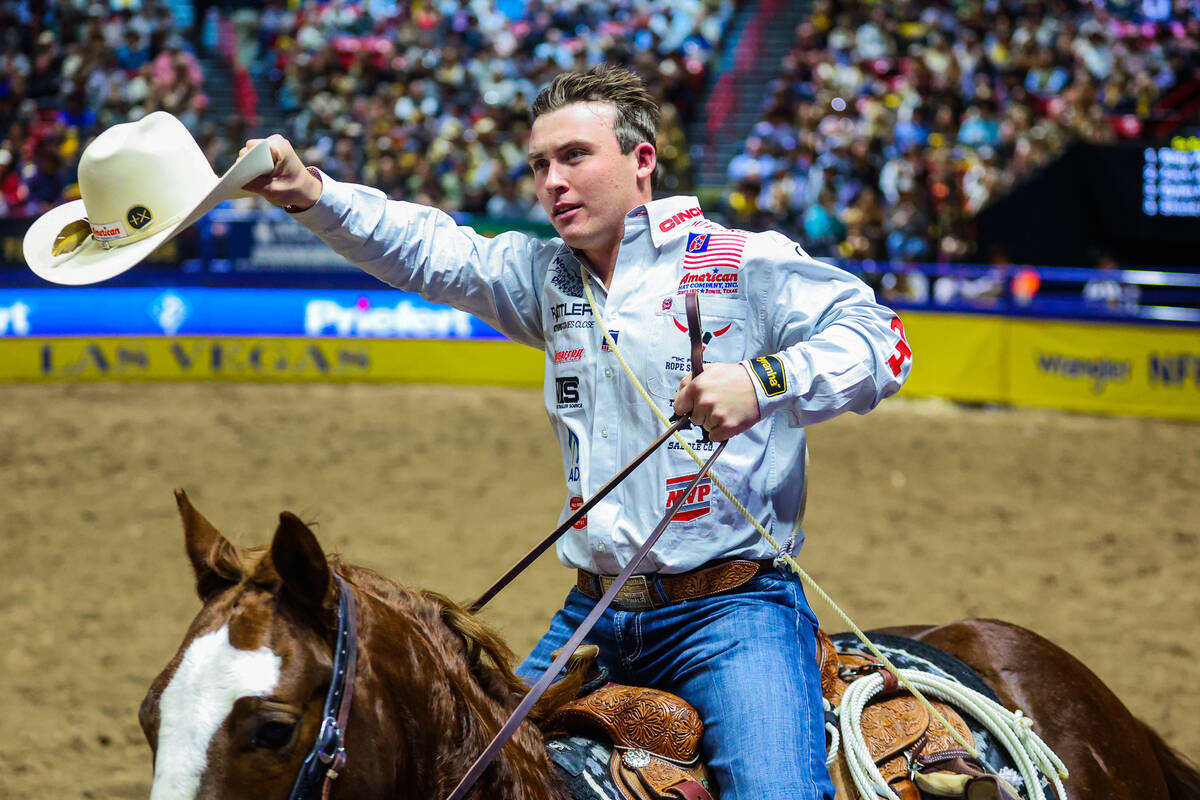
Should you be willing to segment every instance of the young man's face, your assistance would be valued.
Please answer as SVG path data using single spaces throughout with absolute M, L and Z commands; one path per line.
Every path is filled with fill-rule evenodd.
M 533 171 L 536 194 L 556 230 L 568 246 L 585 251 L 611 246 L 623 234 L 625 213 L 650 200 L 649 179 L 655 164 L 654 147 L 646 142 L 627 154 L 622 154 L 614 130 L 615 108 L 602 102 L 579 102 L 539 116 L 532 124 L 529 141 L 529 162 Z

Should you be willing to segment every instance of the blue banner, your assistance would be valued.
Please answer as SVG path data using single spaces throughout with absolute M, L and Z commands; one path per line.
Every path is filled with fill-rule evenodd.
M 396 290 L 367 291 L 303 289 L 232 289 L 199 287 L 173 288 L 60 288 L 0 289 L 0 337 L 81 336 L 100 335 L 173 336 L 177 335 L 288 336 L 392 339 L 499 339 L 503 336 L 481 320 L 465 312 L 430 302 L 417 295 Z

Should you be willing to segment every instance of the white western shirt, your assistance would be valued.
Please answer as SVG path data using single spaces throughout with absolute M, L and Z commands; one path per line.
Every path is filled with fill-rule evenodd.
M 732 231 L 705 219 L 695 197 L 672 197 L 642 205 L 629 212 L 610 287 L 591 279 L 598 310 L 632 371 L 668 417 L 680 378 L 691 371 L 683 292 L 697 292 L 708 362 L 745 362 L 763 415 L 760 423 L 732 439 L 712 472 L 781 544 L 795 530 L 805 489 L 804 426 L 851 410 L 862 414 L 899 389 L 911 369 L 911 355 L 898 316 L 875 302 L 872 291 L 852 275 L 814 259 L 781 234 Z M 475 314 L 512 339 L 545 351 L 544 405 L 562 452 L 567 494 L 562 521 L 661 433 L 662 427 L 608 349 L 584 293 L 579 259 L 559 238 L 543 241 L 513 231 L 487 239 L 434 208 L 390 200 L 380 191 L 323 177 L 324 191 L 316 206 L 294 216 L 339 254 L 389 284 Z M 613 575 L 627 563 L 698 468 L 676 441 L 668 441 L 558 542 L 558 556 L 565 565 Z M 678 573 L 722 557 L 769 558 L 778 554 L 707 478 L 674 518 L 638 572 Z M 682 431 L 702 457 L 713 449 L 699 428 Z M 804 535 L 796 529 L 796 549 Z

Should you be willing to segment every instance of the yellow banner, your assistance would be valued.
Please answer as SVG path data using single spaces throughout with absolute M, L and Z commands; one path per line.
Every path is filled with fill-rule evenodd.
M 1011 403 L 1044 406 L 1083 411 L 1200 419 L 1200 328 L 1184 328 L 1012 320 L 1011 325 Z
M 958 400 L 1040 406 L 1084 411 L 1200 420 L 1200 328 L 1027 320 L 984 316 L 908 312 L 903 317 L 915 361 L 904 394 L 940 396 Z M 537 386 L 543 381 L 543 352 L 507 341 L 386 340 L 376 339 L 195 337 L 54 337 L 36 339 L 0 338 L 0 380 L 124 380 L 343 381 L 413 382 Z
M 959 400 L 1038 406 L 1093 412 L 1200 420 L 1200 328 L 1191 327 L 1055 321 L 909 312 L 902 315 L 913 352 L 913 371 L 903 390 L 905 394 L 941 396 Z
M 913 369 L 902 391 L 911 395 L 939 396 L 974 402 L 997 402 L 1007 392 L 1006 377 L 1002 366 L 1007 354 L 1008 333 L 1005 319 L 978 315 L 937 314 L 906 312 L 901 315 L 909 343 L 913 352 Z
M 37 339 L 0 339 L 0 380 L 83 380 L 379 381 L 517 385 L 534 386 L 542 384 L 543 352 L 507 341 L 379 340 L 206 337 L 87 338 L 57 337 Z

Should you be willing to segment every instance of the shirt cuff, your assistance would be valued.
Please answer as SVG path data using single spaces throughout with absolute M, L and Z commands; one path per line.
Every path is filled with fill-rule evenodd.
M 305 210 L 288 213 L 305 227 L 316 233 L 341 227 L 345 210 L 349 207 L 351 190 L 348 185 L 340 183 L 317 168 L 310 166 L 308 170 L 322 181 L 322 194 L 313 206 Z
M 764 419 L 784 405 L 790 394 L 792 376 L 788 374 L 782 358 L 778 355 L 766 355 L 739 362 L 749 374 L 758 402 L 760 413 L 760 418 Z

